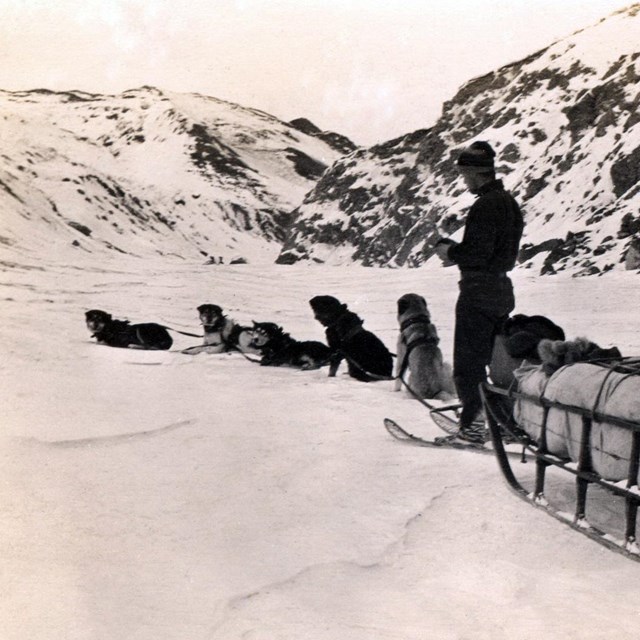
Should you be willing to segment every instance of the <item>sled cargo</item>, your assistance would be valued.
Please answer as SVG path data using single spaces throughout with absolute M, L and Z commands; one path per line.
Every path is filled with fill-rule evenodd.
M 628 358 L 614 362 L 582 362 L 564 366 L 549 376 L 541 366 L 524 365 L 514 373 L 519 387 L 507 389 L 486 383 L 480 388 L 496 459 L 508 485 L 518 496 L 599 543 L 640 562 L 640 549 L 636 543 L 637 516 L 640 499 L 640 358 Z M 624 532 L 616 535 L 588 522 L 588 507 L 593 515 L 602 504 L 590 499 L 589 488 L 597 484 L 611 496 L 618 496 L 624 506 Z M 568 513 L 552 505 L 545 494 L 546 472 L 551 466 L 573 476 L 574 512 Z M 535 459 L 535 475 L 532 479 L 533 489 L 527 490 L 516 476 L 502 439 L 515 440 Z

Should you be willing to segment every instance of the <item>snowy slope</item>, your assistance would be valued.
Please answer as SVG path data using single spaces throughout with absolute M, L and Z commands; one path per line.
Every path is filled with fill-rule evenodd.
M 432 255 L 433 243 L 438 233 L 449 233 L 459 228 L 471 199 L 454 169 L 455 152 L 474 139 L 489 140 L 499 153 L 498 171 L 525 209 L 527 226 L 523 243 L 523 264 L 539 273 L 552 273 L 568 269 L 571 273 L 588 274 L 624 268 L 628 247 L 640 245 L 640 46 L 640 5 L 635 4 L 526 58 L 466 83 L 444 106 L 442 116 L 433 128 L 394 142 L 390 155 L 380 160 L 375 149 L 355 151 L 332 166 L 297 210 L 296 224 L 278 261 L 286 263 L 309 259 L 341 264 L 354 260 L 366 265 L 420 265 Z M 390 170 L 402 181 L 387 179 Z
M 175 94 L 144 86 L 113 97 L 73 91 L 56 94 L 48 91 L 0 92 L 0 114 L 2 145 L 0 160 L 0 247 L 6 256 L 41 249 L 45 243 L 51 252 L 72 261 L 81 252 L 121 252 L 139 256 L 174 254 L 184 257 L 209 256 L 272 261 L 279 249 L 292 211 L 326 168 L 343 153 L 347 140 L 333 146 L 317 135 L 309 135 L 262 112 L 197 94 Z
M 134 321 L 159 321 L 177 329 L 198 333 L 196 306 L 204 301 L 221 304 L 237 321 L 274 320 L 300 339 L 323 339 L 322 327 L 314 321 L 306 300 L 319 293 L 343 298 L 394 351 L 397 332 L 394 303 L 401 294 L 412 290 L 427 297 L 447 360 L 451 357 L 455 270 L 384 270 L 319 266 L 207 266 L 162 258 L 140 260 L 119 254 L 99 265 L 91 255 L 80 254 L 73 266 L 36 256 L 0 270 L 3 420 L 0 438 L 0 636 L 5 640 L 276 640 L 421 640 L 425 638 L 491 640 L 553 638 L 634 640 L 637 636 L 637 594 L 640 590 L 640 566 L 593 543 L 515 498 L 507 489 L 491 456 L 406 447 L 390 438 L 381 425 L 387 414 L 427 436 L 438 432 L 422 407 L 386 382 L 363 384 L 342 375 L 329 380 L 325 370 L 307 372 L 259 367 L 238 355 L 186 356 L 177 351 L 198 341 L 178 334 L 172 352 L 121 350 L 94 345 L 84 325 L 84 310 L 97 306 Z M 524 270 L 515 276 L 520 313 L 545 313 L 564 327 L 569 337 L 585 335 L 605 346 L 616 343 L 626 355 L 640 353 L 636 321 L 640 301 L 635 274 L 615 273 L 576 281 L 563 275 L 539 279 Z
M 236 321 L 276 321 L 297 339 L 324 339 L 306 301 L 316 294 L 338 295 L 395 352 L 396 299 L 411 290 L 427 297 L 446 359 L 451 360 L 457 272 L 434 261 L 417 270 L 372 270 L 351 264 L 420 264 L 431 252 L 423 240 L 438 229 L 455 230 L 470 199 L 453 180 L 448 153 L 474 136 L 491 138 L 502 153 L 501 170 L 527 204 L 530 250 L 583 228 L 568 199 L 544 224 L 545 207 L 590 188 L 583 208 L 611 206 L 614 212 L 587 226 L 586 251 L 546 264 L 569 272 L 538 278 L 548 252 L 539 252 L 514 276 L 520 313 L 549 315 L 572 337 L 585 336 L 603 346 L 617 345 L 626 356 L 640 354 L 636 320 L 640 306 L 636 274 L 612 270 L 601 278 L 571 279 L 569 273 L 615 263 L 640 227 L 633 159 L 637 145 L 637 57 L 623 58 L 638 18 L 633 11 L 600 23 L 602 52 L 586 31 L 463 88 L 435 128 L 349 154 L 349 142 L 301 120 L 283 124 L 265 114 L 210 98 L 141 88 L 115 96 L 48 92 L 0 93 L 0 320 L 2 415 L 0 441 L 0 636 L 4 640 L 387 640 L 636 639 L 640 565 L 607 551 L 510 495 L 491 456 L 403 447 L 382 429 L 387 415 L 427 437 L 439 433 L 421 406 L 386 382 L 361 384 L 346 376 L 260 367 L 237 355 L 187 356 L 179 351 L 199 340 L 176 333 L 173 351 L 160 353 L 97 347 L 84 326 L 84 310 L 100 307 L 131 321 L 159 321 L 177 330 L 199 333 L 196 308 L 202 302 L 220 303 Z M 558 102 L 572 107 L 590 102 L 577 97 L 594 79 L 612 89 L 616 101 L 596 100 L 592 108 L 564 113 L 546 100 L 552 68 Z M 297 237 L 283 256 L 351 265 L 347 268 L 316 264 L 274 265 L 292 209 L 303 199 Z M 594 514 L 620 535 L 620 505 L 613 501 Z M 580 158 L 583 149 L 602 155 L 601 180 L 592 187 L 589 160 Z M 246 257 L 250 265 L 202 265 L 207 256 Z M 550 490 L 565 501 L 573 488 L 550 473 Z M 615 237 L 599 257 L 590 246 L 604 232 Z M 574 53 L 587 68 L 562 83 Z M 548 184 L 535 193 L 533 167 L 541 167 Z M 503 108 L 510 91 L 516 115 Z M 531 481 L 533 464 L 519 470 Z M 571 162 L 548 161 L 562 152 Z

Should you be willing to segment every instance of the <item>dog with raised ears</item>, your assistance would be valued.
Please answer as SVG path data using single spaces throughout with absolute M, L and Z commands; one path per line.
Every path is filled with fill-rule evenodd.
M 114 347 L 153 350 L 168 350 L 173 345 L 173 340 L 165 327 L 156 323 L 150 323 L 130 324 L 129 320 L 116 320 L 108 313 L 102 310 L 94 309 L 85 312 L 85 319 L 87 327 L 99 344 L 103 344 Z
M 325 328 L 325 334 L 331 353 L 330 358 L 329 377 L 336 375 L 342 360 L 347 360 L 349 376 L 361 381 L 370 382 L 391 379 L 393 368 L 393 356 L 382 341 L 374 334 L 363 327 L 364 321 L 336 298 L 328 295 L 318 295 L 309 300 L 314 316 Z
M 261 357 L 260 364 L 264 366 L 289 366 L 305 370 L 316 369 L 329 364 L 330 350 L 328 346 L 318 341 L 299 341 L 291 337 L 281 326 L 271 322 L 253 322 L 253 337 L 251 346 L 259 351 Z
M 198 315 L 203 328 L 203 344 L 184 349 L 182 353 L 191 354 L 206 353 L 215 354 L 233 351 L 239 351 L 243 353 L 259 353 L 251 345 L 253 334 L 250 327 L 240 325 L 225 315 L 224 311 L 219 305 L 206 303 L 197 307 Z
M 451 367 L 444 360 L 439 344 L 439 339 L 436 328 L 432 322 L 425 298 L 415 293 L 408 293 L 400 297 L 397 302 L 397 318 L 400 330 L 397 343 L 397 357 L 395 390 L 399 391 L 404 383 L 408 386 L 411 394 L 422 398 L 450 399 L 456 396 Z

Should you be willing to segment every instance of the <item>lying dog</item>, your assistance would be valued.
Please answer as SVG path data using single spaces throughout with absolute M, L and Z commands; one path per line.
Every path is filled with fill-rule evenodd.
M 109 346 L 125 348 L 129 347 L 152 350 L 167 350 L 172 346 L 173 341 L 166 328 L 161 325 L 154 323 L 131 324 L 125 320 L 116 320 L 107 312 L 95 309 L 86 312 L 85 316 L 87 328 L 92 332 L 92 337 L 96 338 L 99 344 L 105 344 Z
M 347 359 L 349 375 L 354 378 L 366 382 L 391 378 L 393 367 L 392 355 L 382 341 L 371 332 L 363 328 L 363 320 L 354 313 L 348 310 L 347 306 L 332 296 L 317 296 L 308 301 L 314 312 L 314 317 L 326 328 L 325 333 L 329 347 L 331 351 L 329 377 L 335 376 L 342 360 Z
M 520 366 L 523 360 L 536 364 L 540 364 L 540 357 L 538 353 L 538 345 L 543 340 L 561 341 L 566 338 L 563 329 L 546 317 L 541 315 L 528 316 L 523 314 L 516 314 L 506 320 L 500 332 L 495 339 L 490 369 L 490 376 L 493 383 L 498 386 L 508 388 L 514 383 L 513 371 Z
M 397 302 L 397 317 L 400 327 L 400 332 L 397 343 L 396 390 L 400 390 L 404 379 L 411 390 L 412 395 L 416 395 L 421 398 L 429 398 L 450 399 L 455 397 L 455 389 L 450 365 L 444 363 L 442 353 L 438 345 L 439 341 L 436 328 L 432 323 L 426 301 L 423 297 L 414 293 L 409 293 L 400 297 Z
M 251 346 L 259 351 L 261 355 L 260 364 L 264 366 L 287 366 L 296 367 L 306 370 L 318 368 L 329 363 L 330 349 L 324 344 L 317 341 L 298 341 L 293 338 L 278 325 L 270 322 L 254 322 L 252 331 L 253 335 Z
M 232 351 L 240 351 L 244 353 L 258 353 L 250 346 L 253 337 L 251 328 L 239 325 L 225 315 L 221 307 L 214 304 L 201 304 L 197 309 L 204 333 L 203 344 L 184 349 L 182 353 L 192 354 L 205 353 L 210 353 L 214 354 Z

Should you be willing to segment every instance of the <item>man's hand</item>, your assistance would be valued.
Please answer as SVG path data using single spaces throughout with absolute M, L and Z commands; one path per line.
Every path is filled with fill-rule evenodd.
M 442 261 L 444 267 L 453 266 L 455 263 L 449 259 L 448 252 L 450 247 L 456 244 L 455 241 L 448 239 L 441 239 L 436 243 L 435 247 L 435 251 L 438 256 Z

